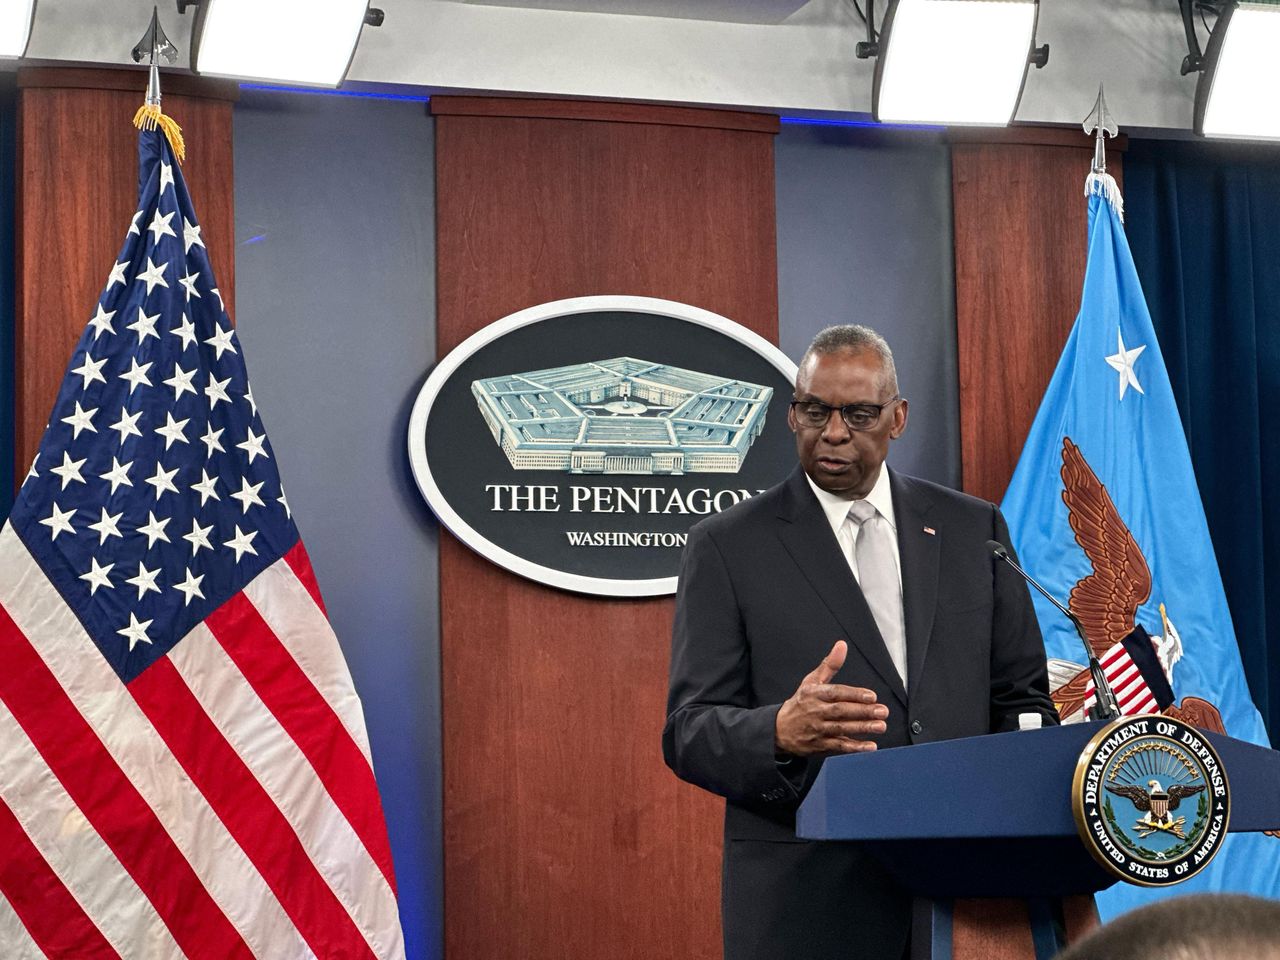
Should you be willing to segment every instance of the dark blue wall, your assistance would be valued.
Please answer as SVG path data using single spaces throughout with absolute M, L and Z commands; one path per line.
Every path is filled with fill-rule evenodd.
M 364 707 L 394 855 L 408 955 L 414 960 L 441 956 L 441 820 L 437 526 L 412 482 L 406 453 L 407 421 L 412 402 L 435 358 L 433 128 L 424 103 L 246 91 L 235 112 L 236 315 L 258 406 L 271 438 L 288 496 Z
M 901 393 L 910 399 L 909 428 L 891 452 L 890 463 L 903 471 L 953 486 L 960 482 L 960 459 L 950 152 L 937 131 L 784 123 L 776 147 L 780 343 L 784 351 L 797 360 L 816 331 L 833 323 L 862 322 L 882 332 L 895 352 Z

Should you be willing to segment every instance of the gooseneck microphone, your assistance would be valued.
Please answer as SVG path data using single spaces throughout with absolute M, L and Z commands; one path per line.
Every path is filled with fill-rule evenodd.
M 1115 695 L 1077 617 L 1020 567 L 1003 544 L 994 540 L 987 540 L 986 545 L 994 557 L 1005 562 L 1070 620 L 1081 640 L 1088 658 L 1088 665 L 1095 691 L 1095 705 L 1088 711 L 1092 720 L 1114 720 L 1121 716 Z

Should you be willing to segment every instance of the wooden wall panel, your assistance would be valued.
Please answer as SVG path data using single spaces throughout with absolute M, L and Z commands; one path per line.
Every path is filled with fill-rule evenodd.
M 32 68 L 19 71 L 16 250 L 16 477 L 23 478 L 33 458 L 73 348 L 91 316 L 137 204 L 137 132 L 131 121 L 146 92 L 147 72 Z M 162 77 L 163 109 L 182 126 L 189 156 L 182 168 L 202 225 L 202 233 L 229 312 L 234 316 L 234 254 L 232 102 L 239 92 L 234 84 L 195 81 L 187 77 Z
M 1087 208 L 1082 189 L 1093 157 L 1092 139 L 1077 131 L 1016 129 L 1005 132 L 984 132 L 956 138 L 952 147 L 958 353 L 963 487 L 967 492 L 999 503 L 1079 308 L 1086 253 Z M 1122 142 L 1108 145 L 1108 170 L 1120 181 Z
M 440 545 L 446 953 L 448 960 L 713 958 L 721 955 L 718 916 L 721 801 L 673 778 L 660 755 L 673 602 L 668 599 L 612 600 L 573 595 L 535 584 L 496 567 L 445 534 Z M 602 294 L 644 295 L 680 300 L 726 315 L 777 342 L 773 142 L 777 118 L 626 105 L 436 98 L 438 346 L 441 356 L 477 329 L 515 310 L 558 298 Z

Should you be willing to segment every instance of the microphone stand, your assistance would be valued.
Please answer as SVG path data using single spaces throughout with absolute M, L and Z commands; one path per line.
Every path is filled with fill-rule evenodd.
M 1077 617 L 1054 597 L 1014 561 L 1005 547 L 996 540 L 988 540 L 987 545 L 995 557 L 1007 563 L 1043 596 L 1071 621 L 1082 643 L 1088 658 L 1088 667 L 1095 690 L 1095 705 L 1087 712 L 1092 720 L 1117 720 L 1121 715 L 1115 695 Z

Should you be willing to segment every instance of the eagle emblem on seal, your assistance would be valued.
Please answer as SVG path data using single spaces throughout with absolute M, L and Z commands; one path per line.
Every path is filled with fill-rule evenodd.
M 1170 833 L 1180 839 L 1187 839 L 1183 830 L 1186 817 L 1173 818 L 1171 811 L 1177 810 L 1182 799 L 1198 794 L 1205 789 L 1205 785 L 1172 784 L 1166 790 L 1157 779 L 1150 779 L 1145 789 L 1136 785 L 1106 785 L 1106 791 L 1129 799 L 1143 816 L 1134 825 L 1138 837 L 1144 838 L 1158 831 Z

